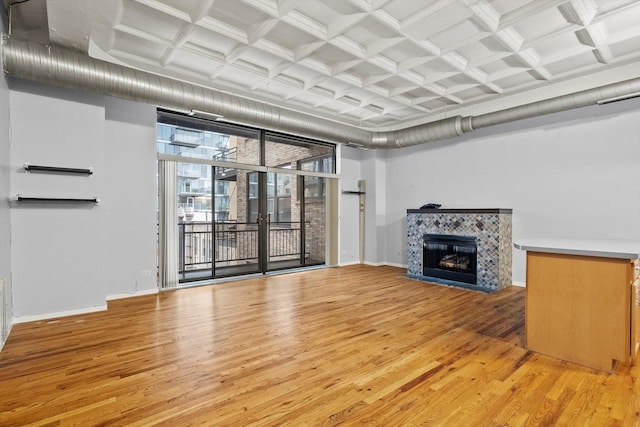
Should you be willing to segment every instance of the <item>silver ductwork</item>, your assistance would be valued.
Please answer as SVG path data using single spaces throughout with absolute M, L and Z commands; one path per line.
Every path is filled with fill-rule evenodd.
M 5 73 L 17 77 L 55 85 L 80 89 L 109 96 L 181 110 L 197 110 L 221 116 L 226 120 L 252 124 L 266 129 L 337 142 L 353 142 L 360 145 L 370 145 L 371 133 L 366 130 L 236 96 L 195 85 L 95 59 L 81 53 L 54 46 L 48 46 L 4 34 L 2 52 Z
M 225 120 L 250 124 L 271 130 L 368 148 L 390 148 L 411 146 L 459 136 L 480 128 L 567 110 L 593 105 L 603 100 L 640 92 L 640 78 L 625 81 L 477 116 L 467 117 L 457 116 L 396 131 L 374 132 L 222 92 L 95 59 L 81 53 L 54 46 L 48 46 L 4 34 L 2 41 L 4 72 L 13 76 L 55 85 L 81 89 L 100 94 L 181 110 L 196 110 L 224 117 Z
M 640 78 L 629 80 L 552 98 L 486 114 L 471 117 L 471 127 L 475 129 L 496 125 L 543 115 L 565 111 L 597 104 L 598 102 L 640 92 Z

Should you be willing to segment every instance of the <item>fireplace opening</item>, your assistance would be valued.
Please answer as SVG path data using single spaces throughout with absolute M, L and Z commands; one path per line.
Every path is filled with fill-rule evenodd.
M 468 236 L 444 235 L 434 234 L 424 234 L 423 239 L 423 275 L 443 279 L 472 284 L 477 284 L 477 241 L 476 237 Z

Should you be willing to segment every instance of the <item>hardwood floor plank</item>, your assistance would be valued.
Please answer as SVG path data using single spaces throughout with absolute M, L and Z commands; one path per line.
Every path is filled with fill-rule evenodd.
M 640 425 L 640 367 L 621 365 L 614 374 L 605 374 L 528 351 L 524 346 L 524 288 L 511 287 L 493 295 L 442 286 L 406 278 L 404 269 L 359 265 L 261 277 L 111 301 L 107 311 L 15 325 L 0 357 L 0 425 L 103 425 L 116 426 L 181 425 L 252 426 L 350 425 L 385 426 L 440 425 L 448 426 L 535 425 Z

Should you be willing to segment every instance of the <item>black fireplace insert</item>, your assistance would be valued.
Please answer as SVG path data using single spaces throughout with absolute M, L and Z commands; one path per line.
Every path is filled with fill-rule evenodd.
M 477 284 L 477 237 L 469 236 L 446 235 L 434 234 L 423 234 L 423 275 L 426 276 L 471 284 Z

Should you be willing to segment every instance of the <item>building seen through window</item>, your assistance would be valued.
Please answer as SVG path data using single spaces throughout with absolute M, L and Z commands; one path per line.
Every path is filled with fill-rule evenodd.
M 157 149 L 159 154 L 172 156 L 167 160 L 177 162 L 176 199 L 178 218 L 179 275 L 181 280 L 185 281 L 273 269 L 322 264 L 325 256 L 326 176 L 335 173 L 335 145 L 174 113 L 159 110 L 157 125 Z

